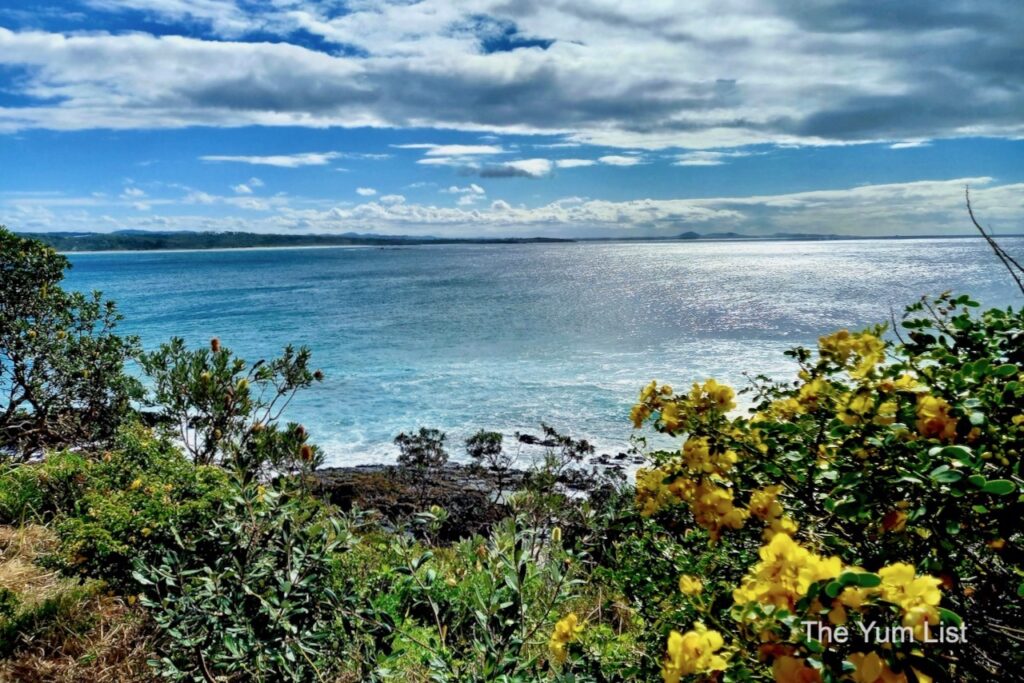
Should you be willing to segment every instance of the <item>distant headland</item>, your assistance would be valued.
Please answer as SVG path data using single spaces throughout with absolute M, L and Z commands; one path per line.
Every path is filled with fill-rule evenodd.
M 778 232 L 766 235 L 749 235 L 735 232 L 699 233 L 691 231 L 667 236 L 621 236 L 602 238 L 507 237 L 485 238 L 460 238 L 425 236 L 383 235 L 371 233 L 313 234 L 271 234 L 243 232 L 161 231 L 124 230 L 107 233 L 85 232 L 19 233 L 25 237 L 36 239 L 62 252 L 192 250 L 350 246 L 403 246 L 459 244 L 513 244 L 621 241 L 732 240 L 798 240 L 811 241 L 865 239 L 909 239 L 965 237 L 978 237 L 973 235 L 868 236 Z M 1010 238 L 1019 235 L 1003 235 Z

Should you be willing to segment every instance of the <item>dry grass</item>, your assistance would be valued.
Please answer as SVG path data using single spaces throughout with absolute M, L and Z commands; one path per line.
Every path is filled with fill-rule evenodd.
M 121 683 L 154 680 L 146 663 L 150 642 L 145 620 L 139 609 L 128 606 L 121 597 L 99 594 L 98 584 L 85 585 L 40 566 L 36 561 L 55 547 L 56 539 L 48 529 L 33 524 L 19 527 L 0 526 L 0 586 L 16 594 L 18 601 L 16 618 L 20 624 L 13 642 L 3 649 L 13 650 L 11 656 L 0 662 L 0 683 Z

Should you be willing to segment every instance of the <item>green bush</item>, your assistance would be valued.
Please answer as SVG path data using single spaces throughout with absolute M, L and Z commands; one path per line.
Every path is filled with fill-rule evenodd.
M 152 400 L 162 418 L 163 429 L 180 441 L 195 463 L 201 465 L 221 464 L 251 480 L 283 473 L 306 473 L 322 463 L 322 453 L 308 441 L 308 434 L 302 426 L 294 423 L 283 426 L 278 423 L 282 412 L 297 392 L 323 380 L 322 372 L 309 368 L 310 353 L 307 348 L 286 347 L 280 358 L 248 364 L 214 338 L 208 348 L 188 350 L 181 338 L 175 338 L 154 352 L 140 355 L 140 363 L 154 385 Z
M 131 592 L 135 586 L 131 573 L 135 559 L 155 556 L 177 536 L 194 537 L 204 532 L 219 514 L 222 503 L 229 493 L 226 474 L 218 468 L 194 465 L 166 439 L 155 437 L 148 428 L 136 425 L 124 429 L 119 433 L 115 447 L 96 460 L 82 461 L 85 466 L 78 475 L 82 482 L 80 492 L 73 504 L 54 522 L 60 539 L 60 558 L 66 570 L 106 580 L 115 588 Z
M 44 461 L 28 464 L 7 464 L 0 473 L 0 524 L 15 524 L 30 521 L 46 521 L 58 514 L 72 512 L 86 489 L 90 464 L 88 458 L 79 453 L 62 451 L 51 453 Z
M 305 681 L 324 676 L 340 664 L 328 654 L 336 650 L 336 624 L 342 600 L 332 589 L 335 557 L 351 543 L 351 535 L 339 519 L 322 517 L 315 502 L 296 490 L 289 490 L 282 479 L 276 487 L 247 484 L 235 488 L 214 520 L 198 536 L 165 544 L 153 562 L 137 561 L 134 577 L 143 588 L 143 601 L 161 632 L 159 658 L 152 663 L 162 676 L 172 680 L 275 681 Z
M 0 453 L 25 458 L 45 448 L 99 443 L 109 439 L 131 412 L 131 401 L 141 395 L 140 383 L 124 374 L 124 364 L 137 350 L 137 340 L 114 333 L 121 318 L 113 302 L 103 300 L 100 293 L 66 292 L 59 286 L 71 262 L 36 240 L 22 238 L 0 226 Z

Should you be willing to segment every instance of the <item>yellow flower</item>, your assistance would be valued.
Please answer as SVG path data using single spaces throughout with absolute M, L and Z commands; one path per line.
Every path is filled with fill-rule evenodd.
M 882 568 L 878 573 L 881 583 L 877 590 L 882 599 L 900 606 L 903 611 L 903 625 L 912 628 L 918 641 L 924 639 L 926 628 L 939 624 L 939 616 L 937 608 L 941 600 L 940 579 L 927 575 L 917 576 L 913 565 L 905 563 L 896 563 Z
M 936 438 L 949 441 L 954 439 L 956 435 L 957 418 L 948 415 L 951 407 L 944 399 L 925 394 L 918 397 L 916 412 L 918 418 L 916 424 L 917 432 L 926 438 Z
M 700 578 L 684 574 L 679 577 L 679 590 L 684 594 L 688 596 L 695 596 L 700 594 L 703 590 L 703 584 Z
M 783 512 L 781 504 L 777 502 L 777 497 L 781 492 L 783 487 L 780 485 L 775 485 L 756 490 L 752 493 L 748 507 L 751 514 L 763 520 L 767 520 L 771 518 L 781 516 Z
M 694 629 L 682 634 L 673 630 L 668 637 L 666 658 L 662 670 L 664 683 L 678 683 L 681 677 L 718 671 L 724 671 L 727 665 L 726 658 L 715 653 L 724 646 L 724 641 L 720 633 L 706 628 L 703 624 L 698 622 L 694 625 Z
M 798 401 L 803 405 L 807 406 L 812 409 L 817 406 L 819 400 L 828 388 L 827 382 L 819 377 L 801 386 L 798 395 Z
M 139 478 L 134 479 L 129 486 L 129 490 L 134 491 L 139 489 L 142 485 L 142 480 Z
M 691 506 L 695 519 L 700 526 L 708 530 L 713 541 L 720 537 L 722 528 L 741 529 L 749 514 L 745 509 L 735 507 L 733 503 L 733 494 L 731 490 L 716 485 L 707 480 L 702 480 L 693 491 Z
M 772 668 L 773 677 L 776 683 L 821 683 L 821 676 L 819 670 L 809 667 L 803 660 L 786 655 L 775 658 Z
M 678 404 L 671 402 L 663 405 L 661 411 L 661 421 L 664 428 L 670 431 L 674 431 L 679 427 L 680 421 L 679 408 Z
M 842 572 L 842 564 L 838 557 L 821 557 L 799 545 L 788 534 L 776 533 L 768 543 L 759 550 L 760 561 L 749 571 L 742 585 L 733 591 L 734 600 L 738 605 L 755 602 L 792 610 L 796 602 L 806 594 L 812 583 L 837 577 Z
M 557 621 L 553 631 L 549 640 L 549 647 L 554 659 L 559 662 L 564 662 L 567 655 L 567 645 L 571 642 L 575 641 L 583 629 L 582 625 L 578 623 L 578 617 L 573 613 L 570 614 Z
M 634 428 L 639 429 L 649 416 L 651 412 L 649 407 L 643 403 L 638 403 L 631 408 L 630 417 L 633 424 Z
M 689 396 L 690 401 L 699 409 L 712 408 L 724 413 L 735 408 L 734 398 L 735 394 L 732 388 L 726 385 L 722 385 L 713 379 L 709 379 L 702 385 L 694 383 Z
M 847 658 L 850 663 L 854 665 L 855 669 L 851 676 L 854 683 L 907 683 L 906 673 L 894 673 L 875 651 L 870 653 L 851 653 Z M 931 683 L 931 678 L 915 669 L 914 671 L 920 683 Z

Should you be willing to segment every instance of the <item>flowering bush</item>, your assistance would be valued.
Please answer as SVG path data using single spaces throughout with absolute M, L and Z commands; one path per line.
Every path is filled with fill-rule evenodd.
M 650 424 L 661 433 L 684 438 L 680 450 L 651 453 L 650 466 L 637 472 L 636 502 L 642 514 L 667 529 L 688 518 L 721 548 L 721 577 L 730 578 L 729 547 L 748 548 L 761 535 L 759 559 L 738 582 L 732 580 L 731 601 L 705 596 L 705 612 L 721 624 L 721 633 L 699 627 L 669 636 L 663 677 L 675 682 L 681 675 L 725 670 L 737 680 L 769 670 L 776 681 L 925 681 L 952 673 L 962 680 L 990 680 L 1020 635 L 1000 625 L 1019 623 L 1024 570 L 1021 553 L 1021 449 L 1024 443 L 1024 317 L 1011 309 L 971 314 L 977 304 L 966 297 L 944 295 L 933 301 L 923 300 L 907 310 L 897 342 L 885 340 L 882 326 L 858 332 L 842 331 L 820 338 L 817 351 L 801 348 L 789 352 L 801 368 L 794 384 L 777 384 L 758 377 L 751 390 L 753 404 L 748 415 L 737 415 L 734 390 L 709 379 L 684 394 L 653 382 L 644 388 L 631 414 L 635 426 Z M 696 594 L 694 583 L 682 582 L 684 593 Z M 881 642 L 892 633 L 903 636 L 902 642 Z

